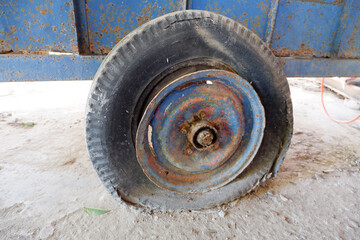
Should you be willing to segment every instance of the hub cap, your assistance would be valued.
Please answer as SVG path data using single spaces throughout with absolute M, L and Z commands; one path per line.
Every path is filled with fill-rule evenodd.
M 265 122 L 264 110 L 255 91 L 248 82 L 236 74 L 221 70 L 204 70 L 182 76 L 161 89 L 151 101 L 145 110 L 136 135 L 136 149 L 138 161 L 147 177 L 158 186 L 176 192 L 203 192 L 220 187 L 231 181 L 244 170 L 254 157 L 261 143 Z

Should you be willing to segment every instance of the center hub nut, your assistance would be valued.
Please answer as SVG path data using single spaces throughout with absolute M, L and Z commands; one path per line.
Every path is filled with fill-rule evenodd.
M 190 128 L 187 134 L 187 138 L 190 143 L 194 147 L 198 150 L 211 150 L 218 146 L 217 135 L 217 131 L 215 127 L 209 122 L 205 120 L 202 120 L 191 124 Z
M 211 145 L 212 144 L 215 137 L 211 129 L 205 128 L 207 129 L 201 129 L 197 134 L 195 141 L 195 143 L 201 145 L 203 147 L 207 147 Z

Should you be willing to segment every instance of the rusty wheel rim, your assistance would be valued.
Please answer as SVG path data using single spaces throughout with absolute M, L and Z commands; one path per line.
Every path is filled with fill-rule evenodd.
M 222 70 L 205 70 L 188 74 L 173 81 L 164 87 L 155 95 L 146 108 L 137 130 L 136 137 L 136 149 L 137 159 L 147 177 L 158 186 L 168 190 L 182 193 L 189 192 L 205 192 L 222 186 L 228 183 L 238 176 L 251 162 L 260 146 L 265 125 L 265 116 L 264 109 L 256 92 L 249 83 L 237 74 Z

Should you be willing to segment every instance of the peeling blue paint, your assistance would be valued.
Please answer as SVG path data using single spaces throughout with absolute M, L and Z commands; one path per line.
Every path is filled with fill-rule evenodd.
M 289 76 L 360 76 L 360 0 L 231 0 L 225 1 L 203 0 L 145 0 L 137 1 L 115 0 L 68 0 L 60 1 L 44 0 L 40 1 L 32 0 L 0 0 L 0 81 L 25 81 L 91 79 L 103 58 L 117 42 L 132 30 L 151 19 L 173 11 L 186 9 L 199 9 L 212 11 L 229 17 L 243 24 L 260 36 L 272 49 L 275 55 L 279 57 L 285 63 L 285 73 Z M 47 55 L 52 52 L 72 52 L 72 56 L 61 56 Z

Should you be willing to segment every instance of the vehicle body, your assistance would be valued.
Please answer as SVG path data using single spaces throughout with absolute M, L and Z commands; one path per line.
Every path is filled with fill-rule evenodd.
M 239 22 L 257 34 L 267 43 L 284 66 L 285 75 L 289 77 L 305 77 L 338 76 L 356 77 L 360 75 L 360 30 L 360 0 L 354 0 L 245 0 L 235 1 L 191 0 L 125 1 L 115 0 L 111 1 L 95 0 L 36 1 L 2 0 L 0 4 L 0 68 L 1 72 L 0 81 L 28 81 L 92 79 L 105 56 L 116 43 L 132 30 L 150 20 L 170 12 L 187 9 L 198 9 L 212 11 L 231 18 Z M 63 55 L 51 55 L 59 53 Z
M 129 207 L 150 210 L 175 210 L 208 208 L 225 203 L 249 193 L 262 182 L 276 175 L 288 149 L 293 129 L 292 103 L 286 76 L 360 76 L 360 0 L 305 0 L 203 1 L 198 0 L 182 1 L 161 0 L 157 1 L 75 1 L 45 1 L 41 3 L 13 1 L 2 3 L 0 21 L 2 42 L 0 59 L 1 81 L 29 81 L 93 79 L 86 108 L 86 138 L 89 155 L 94 167 L 103 183 L 115 199 Z

